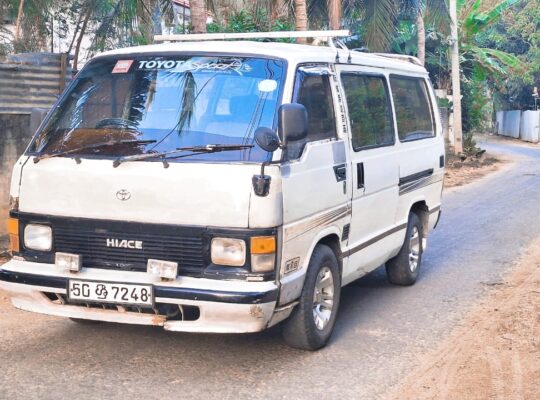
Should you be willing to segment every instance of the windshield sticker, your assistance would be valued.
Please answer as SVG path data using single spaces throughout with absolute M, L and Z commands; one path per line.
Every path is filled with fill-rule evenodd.
M 142 70 L 169 70 L 172 72 L 185 72 L 214 71 L 233 71 L 240 74 L 243 72 L 251 72 L 253 68 L 249 65 L 244 63 L 239 59 L 222 60 L 216 59 L 205 61 L 181 60 L 147 60 L 139 61 L 138 64 L 137 69 Z
M 274 92 L 277 88 L 278 85 L 276 80 L 266 79 L 261 81 L 258 84 L 258 90 L 261 92 L 265 93 Z
M 118 73 L 127 73 L 132 65 L 134 60 L 118 60 L 115 66 L 112 71 L 113 74 Z

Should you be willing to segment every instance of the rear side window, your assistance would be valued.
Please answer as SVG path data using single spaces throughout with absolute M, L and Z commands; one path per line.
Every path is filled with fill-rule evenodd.
M 426 83 L 423 79 L 406 77 L 391 75 L 390 80 L 396 115 L 396 119 L 398 130 L 398 135 L 401 141 L 404 141 L 428 138 L 435 136 L 435 132 Z
M 349 116 L 351 126 L 352 144 L 355 151 L 363 149 L 391 145 L 395 143 L 395 137 L 391 109 L 386 82 L 384 76 L 378 76 L 364 75 L 352 72 L 350 73 L 342 73 L 341 77 L 346 97 Z

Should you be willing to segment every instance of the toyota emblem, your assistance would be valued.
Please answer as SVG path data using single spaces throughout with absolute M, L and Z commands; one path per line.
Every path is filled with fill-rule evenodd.
M 131 198 L 131 194 L 128 190 L 122 189 L 117 192 L 116 195 L 117 198 L 122 201 L 126 201 L 130 199 Z

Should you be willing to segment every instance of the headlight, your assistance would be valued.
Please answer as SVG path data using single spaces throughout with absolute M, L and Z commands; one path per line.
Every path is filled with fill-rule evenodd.
M 24 232 L 24 243 L 26 248 L 34 250 L 43 251 L 50 251 L 52 248 L 52 230 L 49 226 L 30 224 L 25 227 Z
M 231 266 L 242 266 L 245 264 L 246 254 L 246 245 L 245 240 L 229 238 L 213 238 L 211 244 L 211 255 L 212 263 L 220 265 Z

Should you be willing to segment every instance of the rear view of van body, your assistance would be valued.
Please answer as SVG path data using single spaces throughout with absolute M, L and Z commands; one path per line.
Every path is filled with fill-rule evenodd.
M 154 325 L 172 331 L 232 333 L 256 332 L 282 322 L 285 341 L 295 347 L 312 350 L 325 346 L 331 335 L 338 310 L 341 287 L 385 264 L 390 282 L 411 286 L 417 279 L 428 236 L 439 220 L 444 169 L 444 145 L 435 97 L 425 68 L 389 57 L 312 46 L 241 41 L 153 45 L 112 51 L 95 57 L 80 72 L 41 125 L 28 148 L 15 167 L 10 192 L 12 205 L 8 224 L 13 258 L 0 269 L 0 287 L 9 293 L 14 306 L 24 310 L 82 320 Z

